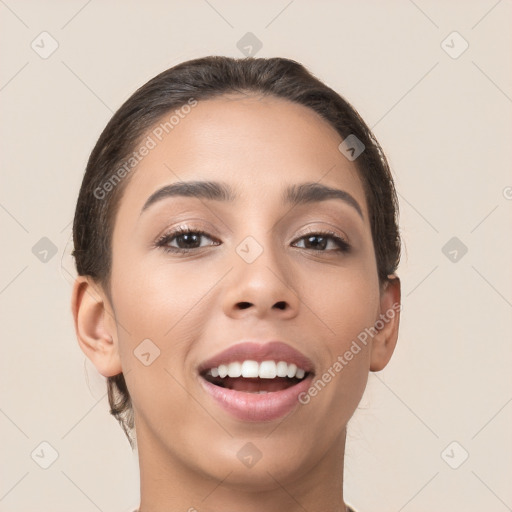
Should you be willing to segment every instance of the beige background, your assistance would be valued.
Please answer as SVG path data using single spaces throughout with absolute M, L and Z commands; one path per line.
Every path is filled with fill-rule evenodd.
M 0 269 L 0 293 L 2 341 L 0 415 L 1 454 L 0 511 L 127 512 L 139 504 L 136 458 L 116 421 L 109 414 L 104 379 L 86 362 L 74 335 L 69 303 L 74 267 L 70 254 L 71 220 L 88 154 L 110 116 L 134 90 L 156 74 L 181 61 L 210 54 L 244 56 L 236 44 L 249 31 L 263 43 L 256 56 L 282 56 L 296 59 L 353 103 L 374 131 L 389 157 L 399 190 L 404 253 L 399 272 L 403 285 L 403 312 L 398 347 L 388 368 L 370 376 L 368 388 L 348 431 L 345 492 L 347 501 L 360 512 L 471 512 L 512 510 L 511 465 L 512 443 L 511 328 L 511 201 L 512 5 L 511 0 L 451 1 L 253 1 L 197 0 L 186 2 L 44 1 L 0 0 L 1 191 L 2 261 Z M 465 255 L 450 246 L 442 250 L 453 236 L 468 249 Z M 59 457 L 45 470 L 40 466 L 51 462 L 53 449 Z M 50 242 L 55 246 L 55 254 L 43 252 Z M 57 41 L 58 49 L 44 59 L 52 44 Z

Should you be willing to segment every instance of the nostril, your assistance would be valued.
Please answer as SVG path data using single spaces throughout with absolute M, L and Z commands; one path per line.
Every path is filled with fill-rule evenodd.
M 274 307 L 278 307 L 277 308 L 282 310 L 286 309 L 286 302 L 284 301 L 280 301 L 276 303 Z M 252 304 L 248 302 L 241 302 L 237 304 L 240 309 L 245 309 L 249 308 Z

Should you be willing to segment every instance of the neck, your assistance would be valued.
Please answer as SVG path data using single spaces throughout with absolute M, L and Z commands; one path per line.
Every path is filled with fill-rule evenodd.
M 346 428 L 341 432 L 335 443 L 314 460 L 302 460 L 302 466 L 285 471 L 281 467 L 273 468 L 271 464 L 263 465 L 264 457 L 252 469 L 246 469 L 237 461 L 233 467 L 225 468 L 213 477 L 217 468 L 212 467 L 209 473 L 192 465 L 178 452 L 173 451 L 151 435 L 152 431 L 138 424 L 137 436 L 139 457 L 141 502 L 139 512 L 169 512 L 173 511 L 208 512 L 223 510 L 243 510 L 247 512 L 282 512 L 296 512 L 328 510 L 334 512 L 346 512 L 343 496 L 343 468 L 346 434 Z

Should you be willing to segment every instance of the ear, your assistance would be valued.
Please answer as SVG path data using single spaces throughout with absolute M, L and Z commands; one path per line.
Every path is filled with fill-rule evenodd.
M 108 298 L 100 286 L 95 285 L 94 281 L 87 276 L 78 276 L 75 281 L 72 292 L 71 307 L 77 339 L 82 350 L 95 366 L 100 374 L 106 377 L 114 376 L 122 372 L 117 340 L 117 332 L 115 319 Z
M 394 351 L 398 337 L 399 324 L 401 305 L 401 283 L 399 278 L 394 274 L 388 276 L 389 281 L 385 282 L 381 290 L 380 297 L 380 313 L 374 325 L 377 332 L 372 340 L 370 371 L 376 372 L 382 370 L 388 363 Z

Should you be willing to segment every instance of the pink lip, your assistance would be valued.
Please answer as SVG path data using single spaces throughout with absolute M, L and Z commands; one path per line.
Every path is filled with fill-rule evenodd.
M 310 374 L 307 377 L 289 388 L 264 394 L 259 394 L 237 391 L 212 384 L 200 375 L 199 379 L 204 390 L 226 411 L 237 418 L 246 421 L 271 421 L 286 415 L 299 405 L 298 395 L 309 389 L 314 373 L 314 366 L 311 360 L 303 354 L 286 343 L 278 341 L 271 341 L 263 345 L 253 342 L 244 342 L 236 344 L 206 360 L 199 365 L 198 372 L 200 374 L 208 369 L 236 361 L 253 360 L 260 362 L 267 360 L 282 361 L 293 363 Z
M 221 364 L 228 364 L 236 361 L 241 362 L 245 360 L 253 360 L 259 362 L 267 360 L 282 361 L 289 363 L 293 363 L 307 372 L 314 372 L 314 366 L 312 361 L 303 354 L 286 343 L 279 341 L 271 341 L 263 345 L 253 342 L 244 342 L 236 344 L 210 358 L 199 365 L 198 370 L 199 373 L 211 368 L 217 367 Z
M 261 421 L 271 421 L 286 415 L 299 405 L 298 395 L 302 393 L 306 392 L 310 386 L 313 378 L 312 373 L 309 376 L 295 385 L 283 390 L 272 392 L 265 394 L 257 394 L 237 391 L 230 389 L 217 386 L 211 383 L 200 376 L 199 379 L 203 388 L 222 408 L 240 420 L 256 422 Z

